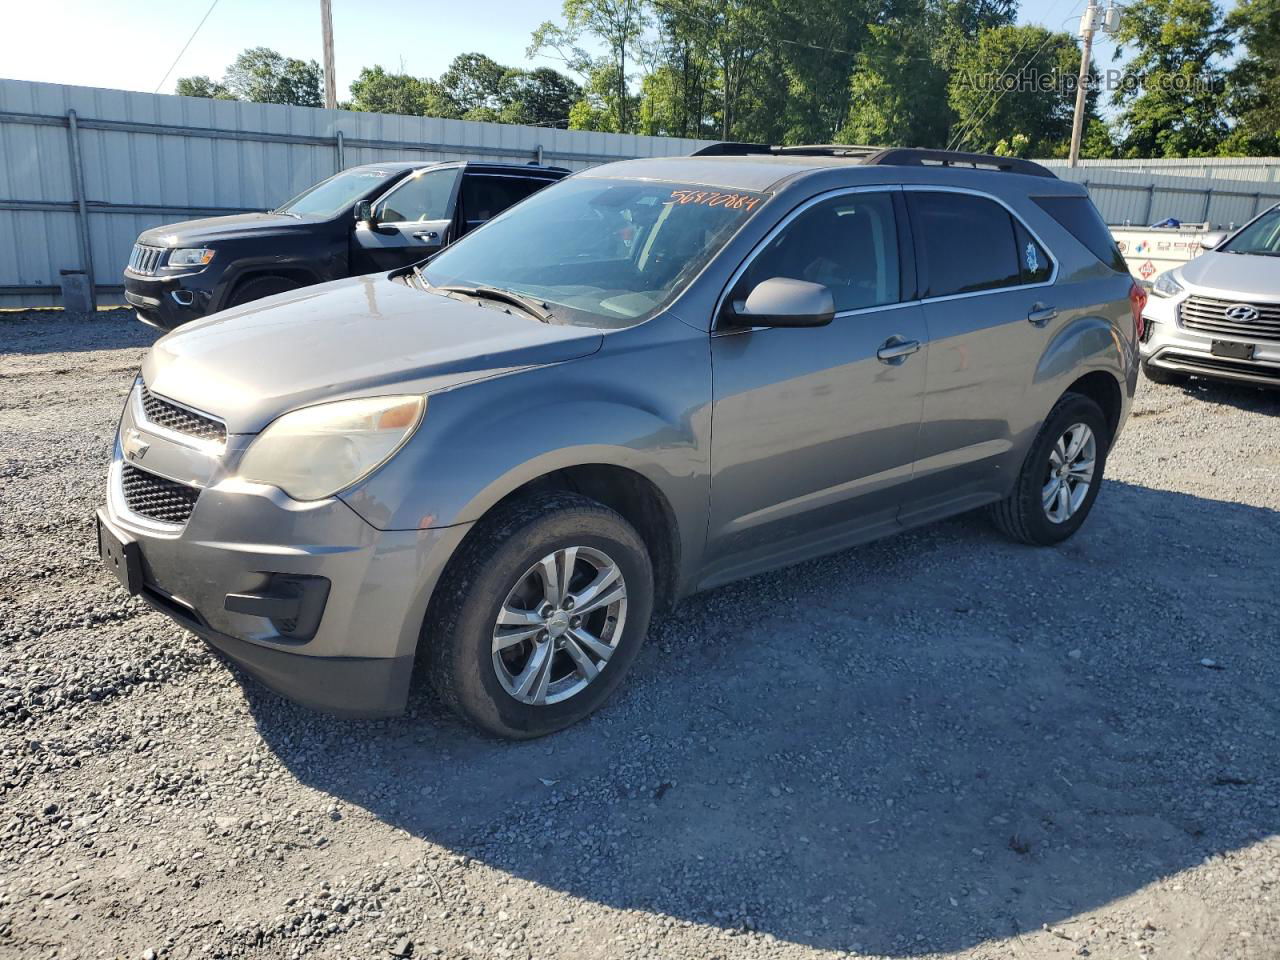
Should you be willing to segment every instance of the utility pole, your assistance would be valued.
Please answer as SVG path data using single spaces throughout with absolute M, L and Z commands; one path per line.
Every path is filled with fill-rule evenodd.
M 1088 73 L 1095 31 L 1100 28 L 1105 32 L 1112 33 L 1118 28 L 1120 12 L 1110 0 L 1104 12 L 1096 0 L 1090 0 L 1080 22 L 1080 35 L 1084 39 L 1078 78 L 1069 155 L 1069 167 L 1077 167 L 1082 137 L 1086 106 Z
M 334 63 L 334 53 L 331 0 L 320 0 L 322 23 L 323 61 L 324 85 L 325 89 L 324 100 L 324 106 L 329 109 L 336 109 L 337 105 L 336 96 L 336 81 Z

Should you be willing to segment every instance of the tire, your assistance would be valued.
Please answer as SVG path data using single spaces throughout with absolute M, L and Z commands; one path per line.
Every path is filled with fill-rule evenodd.
M 1183 374 L 1166 370 L 1152 365 L 1146 360 L 1141 360 L 1141 371 L 1147 379 L 1154 383 L 1162 385 L 1174 385 L 1186 383 L 1187 377 Z
M 246 304 L 276 294 L 296 289 L 302 286 L 294 281 L 285 277 L 277 276 L 263 276 L 244 281 L 235 288 L 226 307 L 232 307 Z
M 425 658 L 431 682 L 443 702 L 460 716 L 489 733 L 508 739 L 534 739 L 576 723 L 600 707 L 622 680 L 644 641 L 654 600 L 653 573 L 649 553 L 637 532 L 616 512 L 588 498 L 569 492 L 552 492 L 517 501 L 484 520 L 468 536 L 443 577 L 424 624 Z M 574 571 L 567 596 L 550 617 L 538 612 L 539 622 L 513 617 L 528 618 L 535 611 L 549 610 L 541 563 L 551 557 L 562 572 L 569 548 L 577 548 L 569 567 Z M 606 583 L 610 569 L 618 571 L 625 599 L 589 611 L 578 629 L 567 625 L 565 618 L 592 601 L 570 602 L 585 595 L 587 582 Z M 518 695 L 521 678 L 530 678 L 538 649 L 552 651 L 545 683 L 535 678 L 522 700 Z M 541 633 L 498 650 L 499 645 L 524 632 L 541 629 Z M 599 601 L 617 595 L 617 580 L 595 596 Z M 586 654 L 597 671 L 593 678 L 577 654 Z M 577 643 L 584 632 L 601 647 Z M 597 652 L 612 644 L 612 652 L 602 659 Z M 500 612 L 511 626 L 498 624 Z
M 1102 410 L 1095 401 L 1081 394 L 1066 393 L 1050 412 L 1029 451 L 1010 495 L 992 507 L 992 516 L 996 526 L 1010 538 L 1027 544 L 1047 546 L 1061 542 L 1076 532 L 1087 517 L 1099 492 L 1111 439 L 1111 433 Z M 1065 478 L 1055 477 L 1062 451 L 1057 446 L 1061 437 L 1066 448 L 1081 434 L 1075 431 L 1082 424 L 1092 437 L 1092 467 L 1087 484 L 1077 502 L 1076 492 L 1080 490 L 1079 471 L 1068 469 Z M 1089 451 L 1089 441 L 1085 440 L 1080 451 L 1069 463 L 1084 465 Z M 1048 505 L 1043 498 L 1056 478 L 1059 482 Z M 1064 509 L 1061 488 L 1067 486 L 1066 498 L 1071 509 Z

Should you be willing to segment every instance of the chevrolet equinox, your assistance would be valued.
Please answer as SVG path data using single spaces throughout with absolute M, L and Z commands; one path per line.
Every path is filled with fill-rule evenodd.
M 360 716 L 402 711 L 416 658 L 446 704 L 487 731 L 516 739 L 546 734 L 589 715 L 618 687 L 644 640 L 651 615 L 692 593 L 983 506 L 1005 533 L 1027 544 L 1052 545 L 1076 533 L 1090 512 L 1135 388 L 1143 296 L 1083 189 L 1028 161 L 924 150 L 719 144 L 690 157 L 621 161 L 579 173 L 535 194 L 421 264 L 287 292 L 204 318 L 160 339 L 146 356 L 121 418 L 97 533 L 103 561 L 122 583 L 277 691 L 313 707 Z

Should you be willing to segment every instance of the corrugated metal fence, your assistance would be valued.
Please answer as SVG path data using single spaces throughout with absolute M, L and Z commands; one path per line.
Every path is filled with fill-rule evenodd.
M 0 79 L 0 306 L 57 304 L 60 271 L 82 270 L 92 276 L 102 302 L 120 302 L 120 276 L 138 232 L 156 225 L 196 217 L 272 208 L 341 168 L 377 160 L 405 159 L 542 161 L 576 169 L 621 158 L 686 154 L 704 141 L 611 134 L 178 97 Z
M 188 218 L 271 208 L 342 167 L 378 160 L 405 159 L 544 161 L 576 169 L 621 158 L 686 154 L 707 141 L 622 135 L 189 98 L 0 79 L 0 306 L 57 304 L 60 272 L 81 270 L 91 276 L 103 302 L 120 302 L 120 275 L 138 232 L 153 226 Z M 1084 183 L 1109 224 L 1148 224 L 1171 216 L 1186 222 L 1241 223 L 1280 199 L 1280 159 L 1087 161 L 1072 170 L 1062 161 L 1044 161 L 1062 178 Z

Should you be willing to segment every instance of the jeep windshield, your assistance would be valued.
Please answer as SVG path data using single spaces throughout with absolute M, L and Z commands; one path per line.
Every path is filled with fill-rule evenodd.
M 648 318 L 670 302 L 768 198 L 764 194 L 687 184 L 574 177 L 534 194 L 435 257 L 415 273 L 430 286 L 498 290 L 524 297 L 544 307 L 551 321 L 620 327 Z
M 1280 208 L 1274 208 L 1243 229 L 1233 238 L 1220 248 L 1221 252 L 1240 254 L 1270 256 L 1275 257 L 1280 256 Z
M 393 177 L 393 172 L 383 169 L 354 169 L 339 173 L 315 185 L 273 211 L 301 218 L 316 218 L 325 219 L 335 216 L 379 186 L 388 184 Z

